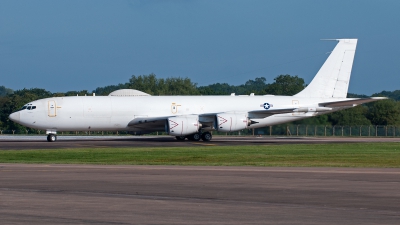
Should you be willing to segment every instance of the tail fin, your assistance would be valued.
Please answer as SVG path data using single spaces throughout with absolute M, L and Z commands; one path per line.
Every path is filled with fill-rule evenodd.
M 312 81 L 305 89 L 294 96 L 301 97 L 313 97 L 336 98 L 346 98 L 349 84 L 352 67 L 357 43 L 357 39 L 336 39 L 338 43 L 328 58 L 318 72 Z

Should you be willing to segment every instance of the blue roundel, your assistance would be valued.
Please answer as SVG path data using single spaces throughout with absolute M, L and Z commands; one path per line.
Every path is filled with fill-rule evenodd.
M 268 103 L 264 103 L 264 109 L 269 109 L 270 108 L 270 104 Z

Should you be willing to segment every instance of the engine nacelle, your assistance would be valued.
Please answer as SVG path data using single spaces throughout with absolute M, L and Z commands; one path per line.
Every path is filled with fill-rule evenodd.
M 248 118 L 246 114 L 223 113 L 221 114 L 217 114 L 216 117 L 216 126 L 215 126 L 218 131 L 226 132 L 237 131 L 245 129 L 249 126 L 251 122 Z
M 166 131 L 169 135 L 176 136 L 184 136 L 189 135 L 195 133 L 199 131 L 200 127 L 198 116 L 178 116 L 176 117 L 170 117 L 167 119 L 166 126 Z

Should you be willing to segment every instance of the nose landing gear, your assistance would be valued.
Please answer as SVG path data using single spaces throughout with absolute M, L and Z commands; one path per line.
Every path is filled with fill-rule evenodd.
M 50 142 L 55 142 L 57 140 L 57 136 L 55 134 L 51 133 L 49 133 L 47 137 L 47 141 Z

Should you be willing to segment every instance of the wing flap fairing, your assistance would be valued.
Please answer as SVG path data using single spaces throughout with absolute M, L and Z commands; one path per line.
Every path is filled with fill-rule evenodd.
M 279 109 L 261 110 L 249 111 L 248 114 L 248 116 L 250 119 L 263 118 L 278 114 L 291 113 L 292 113 L 298 108 L 288 108 L 284 109 Z

